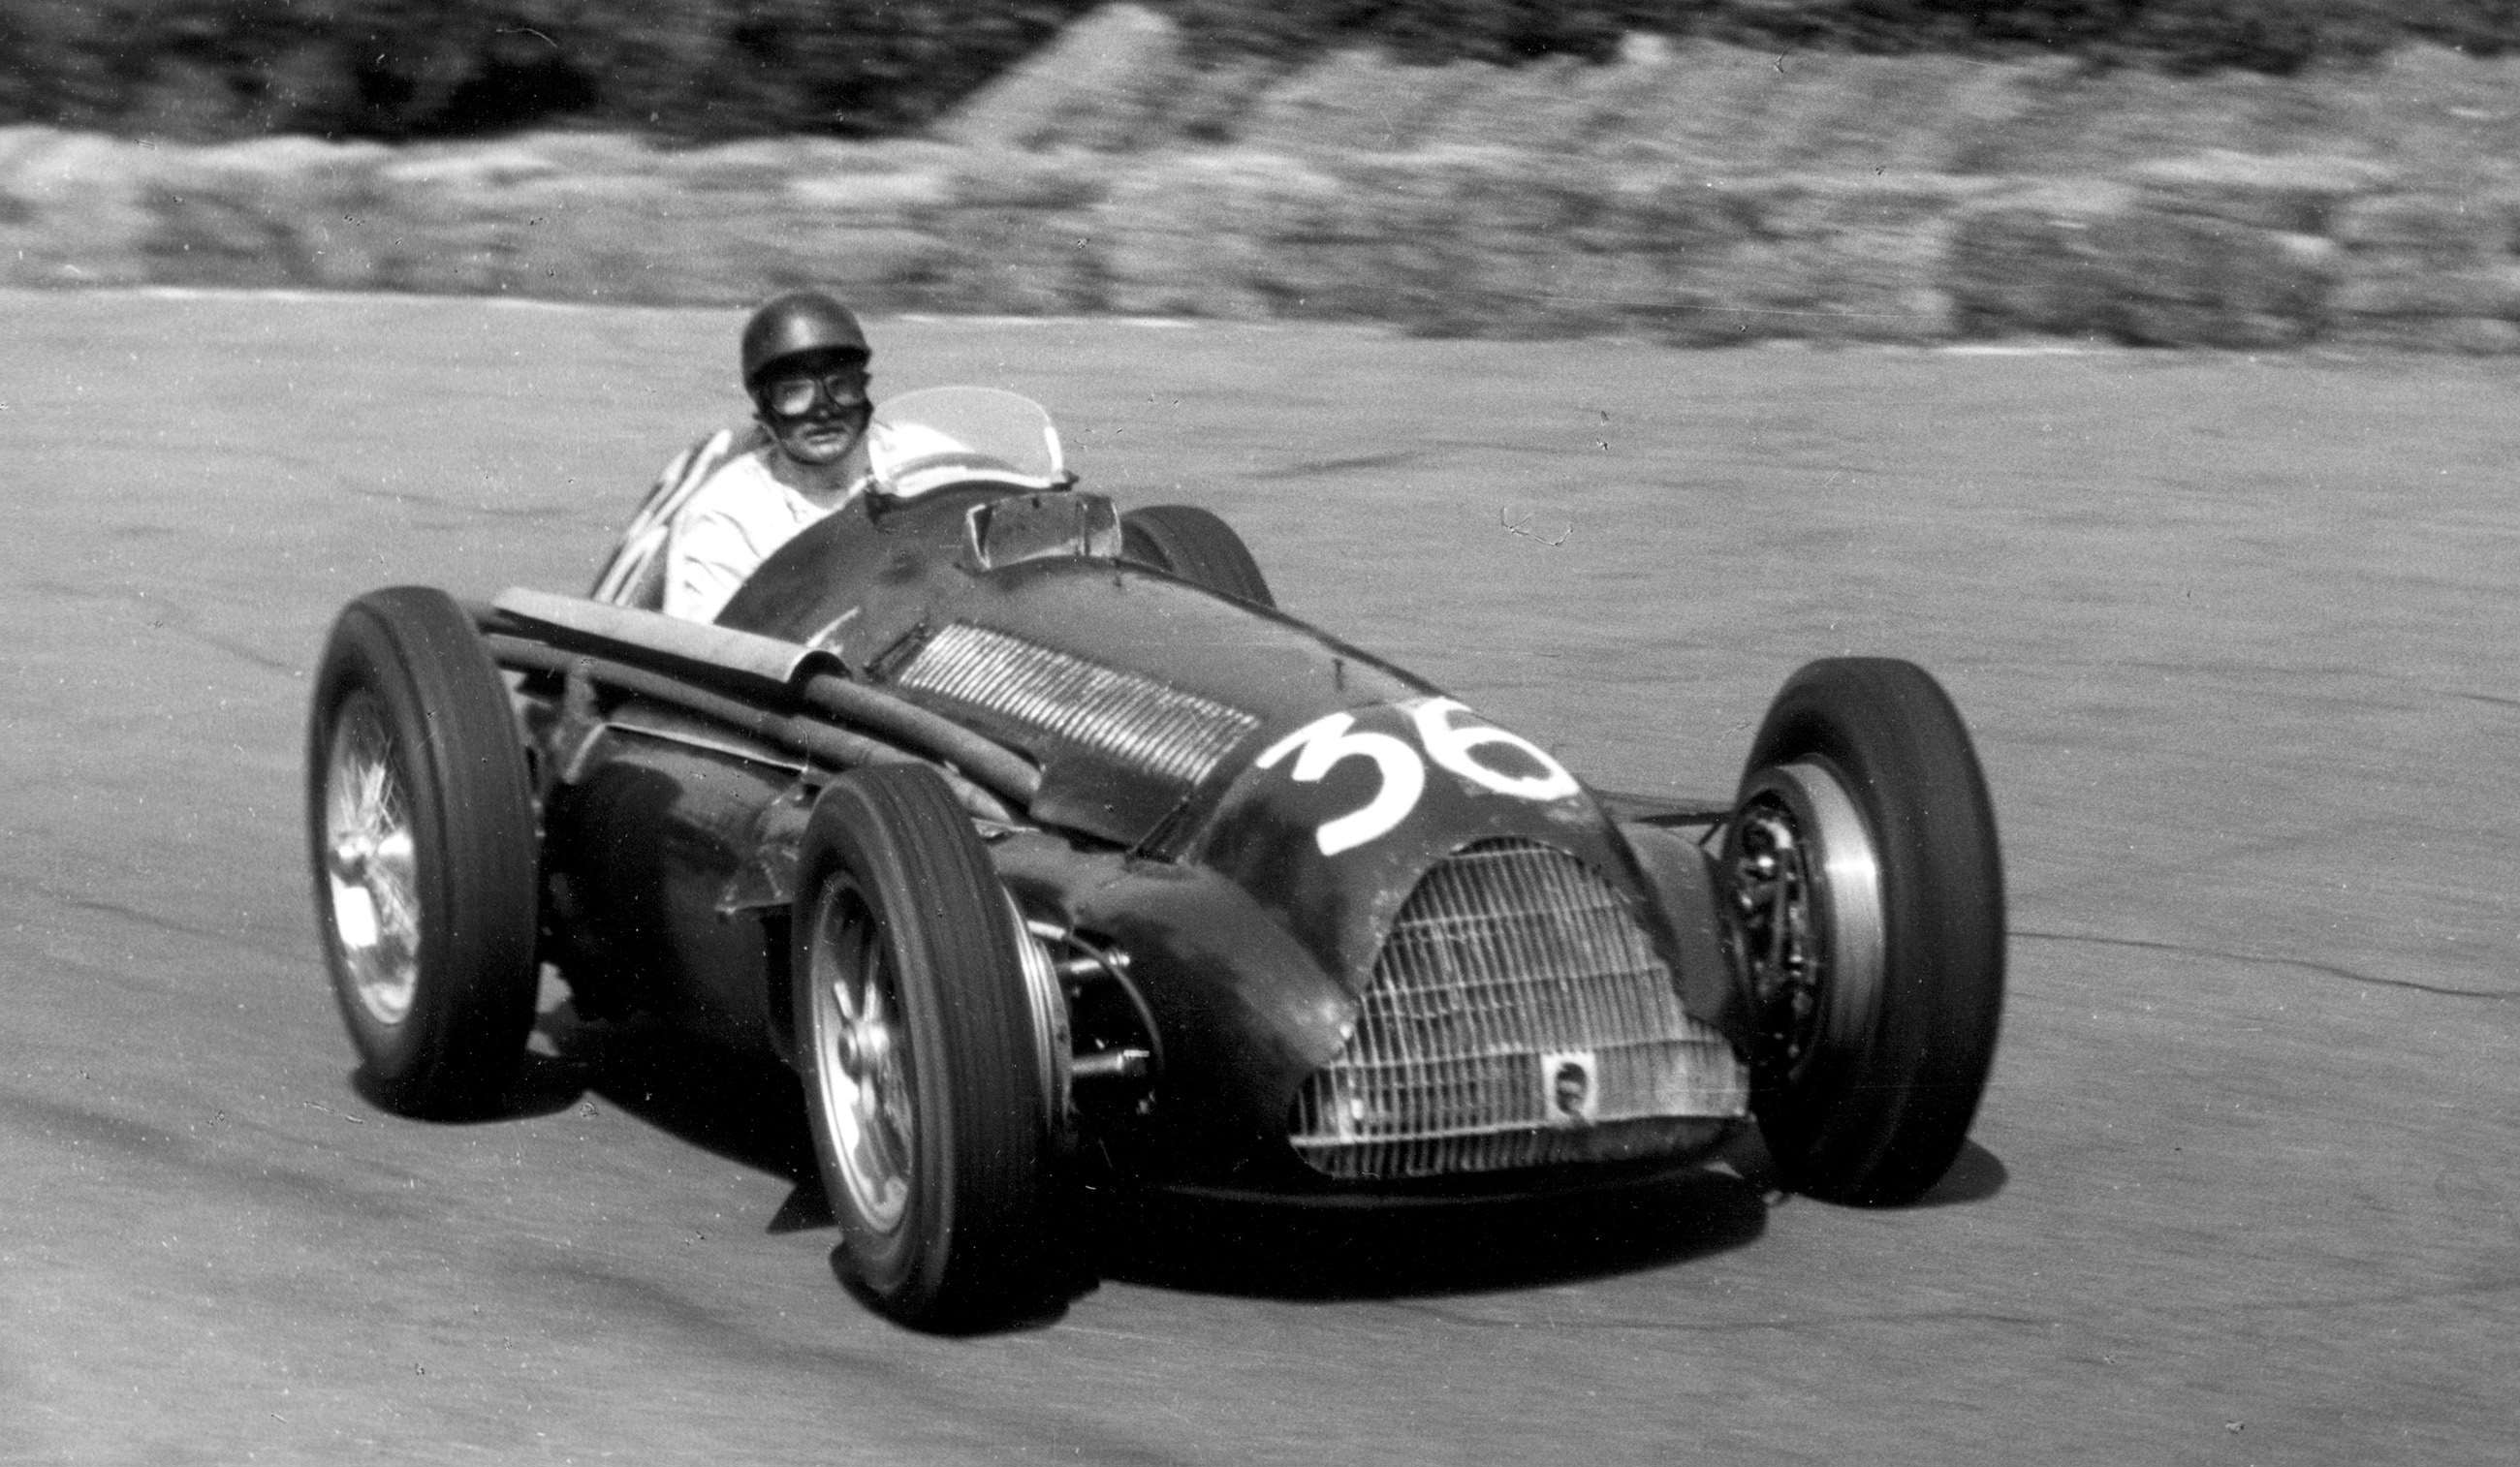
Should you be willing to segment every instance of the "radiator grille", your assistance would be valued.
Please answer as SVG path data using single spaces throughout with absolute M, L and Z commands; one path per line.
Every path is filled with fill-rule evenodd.
M 1746 1108 L 1746 1077 L 1721 1034 L 1683 1012 L 1668 969 L 1612 887 L 1571 855 L 1531 841 L 1498 840 L 1471 845 L 1431 868 L 1402 907 L 1379 955 L 1355 1034 L 1341 1055 L 1307 1079 L 1293 1108 L 1290 1141 L 1312 1168 L 1342 1180 L 1407 1178 L 1672 1153 L 1706 1136 Z
M 1096 752 L 1161 778 L 1195 786 L 1260 724 L 1257 718 L 1238 709 L 987 628 L 957 622 L 935 633 L 895 681 L 901 688 L 934 693 L 1006 717 L 1056 739 Z

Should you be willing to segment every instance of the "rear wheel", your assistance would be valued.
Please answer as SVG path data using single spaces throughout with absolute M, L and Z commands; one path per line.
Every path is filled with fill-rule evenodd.
M 1047 957 L 1025 934 L 971 824 L 940 778 L 921 766 L 865 767 L 835 779 L 817 801 L 802 847 L 792 956 L 799 1060 L 822 1180 L 843 1234 L 843 1276 L 875 1306 L 906 1325 L 945 1331 L 991 1327 L 1052 1303 L 1064 1275 L 1057 1236 L 1056 1167 L 1066 1110 L 1064 1007 Z
M 1964 726 L 1942 687 L 1918 667 L 1893 659 L 1851 658 L 1815 661 L 1786 682 L 1755 739 L 1724 849 L 1757 1022 L 1752 1103 L 1781 1181 L 1812 1196 L 1885 1206 L 1913 1201 L 1938 1182 L 1961 1148 L 1991 1069 L 2002 1010 L 2005 934 L 2001 862 L 1990 797 Z
M 1259 565 L 1239 536 L 1223 518 L 1195 506 L 1168 505 L 1141 508 L 1122 515 L 1123 557 L 1167 572 L 1205 589 L 1271 608 L 1277 605 Z
M 462 609 L 442 592 L 396 587 L 361 597 L 338 616 L 318 668 L 309 728 L 307 817 L 318 930 L 338 1004 L 373 1092 L 391 1109 L 416 1116 L 456 1117 L 488 1111 L 504 1097 L 521 1063 L 537 992 L 538 861 L 536 821 L 521 747 L 503 680 Z

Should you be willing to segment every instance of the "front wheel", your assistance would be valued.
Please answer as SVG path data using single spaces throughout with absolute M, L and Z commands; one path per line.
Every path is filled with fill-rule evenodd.
M 455 1117 L 481 1113 L 501 1100 L 521 1065 L 538 987 L 538 835 L 521 746 L 503 681 L 463 610 L 441 591 L 406 587 L 375 592 L 348 604 L 335 624 L 316 675 L 307 749 L 307 819 L 318 932 L 341 1013 L 374 1092 L 391 1109 L 415 1116 Z
M 1808 664 L 1780 689 L 1753 744 L 1723 851 L 1758 1030 L 1752 1057 L 1753 1107 L 1782 1183 L 1822 1199 L 1878 1206 L 1913 1202 L 1941 1179 L 1962 1146 L 1991 1071 L 2002 1001 L 2005 927 L 2001 861 L 1990 796 L 1965 728 L 1945 690 L 1919 667 L 1892 659 L 1841 658 Z
M 822 1180 L 843 1234 L 842 1272 L 853 1288 L 887 1315 L 918 1328 L 958 1331 L 993 1327 L 1053 1302 L 1061 1276 L 1055 1169 L 1066 1111 L 1064 1005 L 1047 956 L 1024 932 L 969 821 L 940 778 L 920 765 L 863 767 L 832 781 L 817 802 L 802 845 L 791 955 L 801 1075 Z

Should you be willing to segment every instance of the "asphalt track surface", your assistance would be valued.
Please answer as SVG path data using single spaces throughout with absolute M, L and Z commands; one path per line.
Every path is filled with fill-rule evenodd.
M 398 1121 L 360 1098 L 311 938 L 298 800 L 307 669 L 339 603 L 379 584 L 576 589 L 660 461 L 728 413 L 733 315 L 379 299 L 26 295 L 0 297 L 0 446 L 9 521 L 0 593 L 0 1462 L 1268 1463 L 1272 1462 L 2454 1463 L 2501 1461 L 2520 1435 L 2520 911 L 2510 831 L 2520 727 L 2520 425 L 2508 368 L 2449 362 L 1857 351 L 1682 354 L 1624 344 L 1444 344 L 1329 329 L 880 321 L 886 389 L 970 379 L 1031 391 L 1059 414 L 1090 481 L 1130 501 L 1204 503 L 1244 530 L 1288 607 L 1421 670 L 1606 785 L 1724 792 L 1768 695 L 1800 660 L 1849 650 L 1912 656 L 1942 676 L 1975 727 L 2003 822 L 2014 931 L 2003 1048 L 1972 1148 L 1930 1206 L 1872 1213 L 1775 1197 L 1725 1172 L 1621 1203 L 1373 1226 L 1156 1214 L 1102 1232 L 1099 1286 L 1039 1326 L 968 1342 L 918 1337 L 873 1317 L 835 1284 L 791 1085 L 655 1041 L 557 1031 L 518 1117 L 458 1128 Z

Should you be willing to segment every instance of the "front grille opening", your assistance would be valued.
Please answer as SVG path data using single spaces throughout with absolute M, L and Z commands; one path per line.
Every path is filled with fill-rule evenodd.
M 1432 867 L 1402 907 L 1379 954 L 1354 1035 L 1340 1055 L 1306 1080 L 1293 1104 L 1289 1140 L 1311 1168 L 1339 1179 L 1397 1179 L 1671 1154 L 1705 1137 L 1709 1120 L 1736 1117 L 1746 1108 L 1746 1077 L 1722 1035 L 1683 1011 L 1668 968 L 1615 889 L 1574 856 L 1536 842 L 1511 838 L 1474 843 Z

